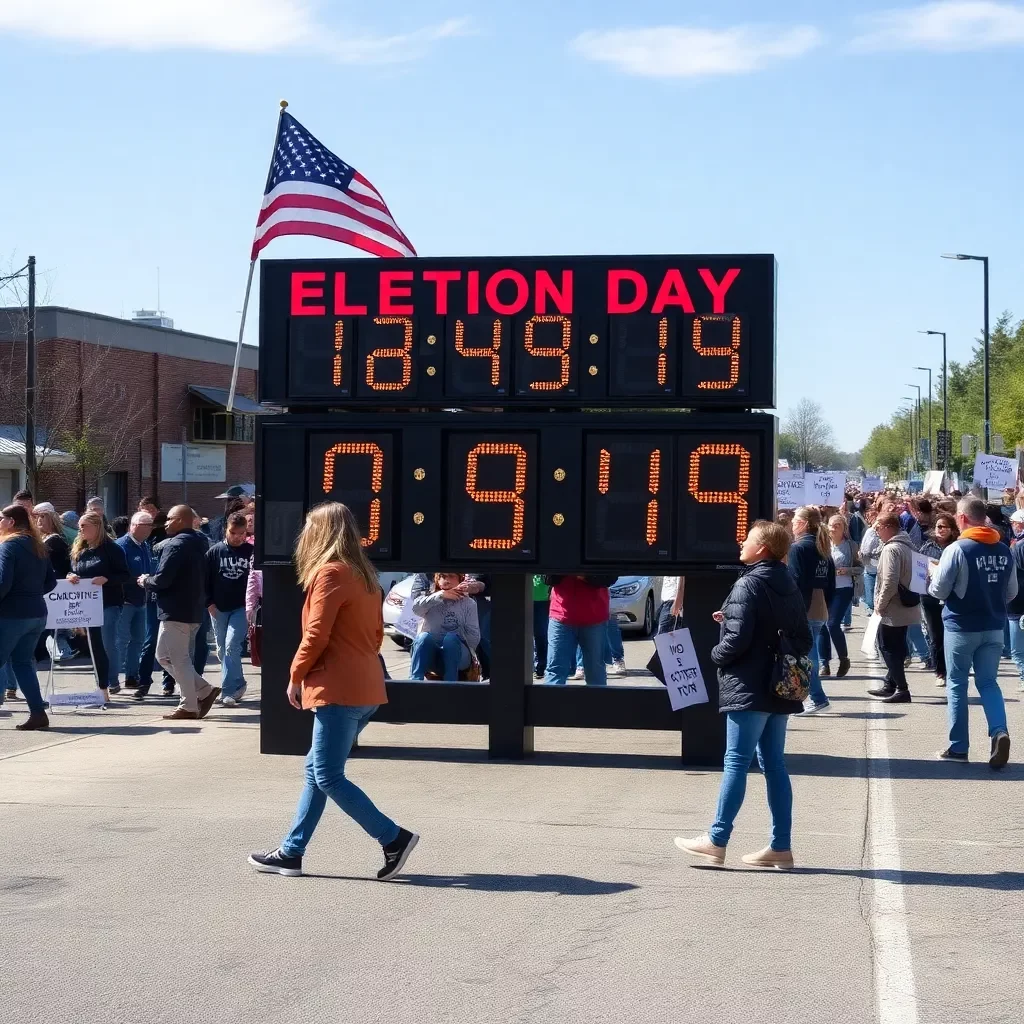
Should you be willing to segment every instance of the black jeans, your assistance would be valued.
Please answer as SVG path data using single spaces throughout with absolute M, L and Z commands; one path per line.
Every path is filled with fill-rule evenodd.
M 683 615 L 675 616 L 671 615 L 672 602 L 666 601 L 661 603 L 658 614 L 657 631 L 658 635 L 669 632 L 684 627 Z
M 827 665 L 831 659 L 832 642 L 840 659 L 848 659 L 848 648 L 845 635 L 842 630 L 842 621 L 851 605 L 854 591 L 853 587 L 836 589 L 829 607 L 826 627 L 821 630 L 818 639 L 818 648 L 820 660 Z
M 922 605 L 927 627 L 927 642 L 936 677 L 945 679 L 946 675 L 946 667 L 944 653 L 944 629 L 942 617 L 943 603 L 925 594 L 922 598 Z
M 879 645 L 887 670 L 887 679 L 897 690 L 904 691 L 908 690 L 908 685 L 905 673 L 905 662 L 907 655 L 907 626 L 890 626 L 882 624 L 879 629 Z
M 542 677 L 546 671 L 548 654 L 548 644 L 547 635 L 550 604 L 549 600 L 542 601 L 534 600 L 533 605 L 534 673 Z

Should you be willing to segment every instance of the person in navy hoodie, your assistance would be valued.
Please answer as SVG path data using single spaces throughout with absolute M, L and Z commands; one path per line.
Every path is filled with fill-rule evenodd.
M 45 596 L 56 586 L 56 577 L 46 549 L 25 508 L 20 505 L 9 505 L 0 512 L 0 665 L 10 663 L 10 668 L 28 704 L 30 718 L 17 726 L 18 730 L 47 729 L 49 724 L 39 685 L 34 659 L 35 648 L 46 624 L 47 612 Z
M 928 591 L 932 597 L 946 602 L 942 613 L 947 676 L 949 746 L 937 755 L 941 760 L 967 762 L 969 745 L 967 690 L 971 668 L 987 721 L 990 740 L 989 765 L 996 770 L 1003 768 L 1009 759 L 1010 743 L 1004 699 L 997 680 L 1008 604 L 1017 596 L 1018 585 L 1013 556 L 995 528 L 986 525 L 986 505 L 979 497 L 965 497 L 958 502 L 956 518 L 961 537 L 944 550 Z
M 247 623 L 245 607 L 247 585 L 254 545 L 247 541 L 247 524 L 244 514 L 236 512 L 228 516 L 223 541 L 213 544 L 206 554 L 206 594 L 208 609 L 213 621 L 222 666 L 221 703 L 227 706 L 236 706 L 247 688 L 241 661 L 243 643 L 247 633 Z
M 153 517 L 149 512 L 138 511 L 132 516 L 128 532 L 116 541 L 124 553 L 132 581 L 123 586 L 124 602 L 117 625 L 116 640 L 117 670 L 125 672 L 125 689 L 138 689 L 141 657 L 147 634 L 148 610 L 148 594 L 135 582 L 139 576 L 150 574 L 154 568 L 153 556 L 149 545 L 149 538 L 153 528 Z

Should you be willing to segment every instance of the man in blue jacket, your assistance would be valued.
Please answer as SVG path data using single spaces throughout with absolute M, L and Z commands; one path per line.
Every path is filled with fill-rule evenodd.
M 997 681 L 1008 603 L 1017 595 L 1017 578 L 1010 549 L 1002 542 L 998 531 L 986 525 L 986 505 L 977 497 L 966 497 L 958 503 L 956 520 L 961 532 L 959 539 L 944 550 L 929 590 L 932 597 L 945 601 L 942 617 L 944 624 L 950 746 L 938 754 L 940 759 L 965 762 L 968 758 L 969 738 L 967 694 L 969 674 L 973 666 L 975 681 L 989 728 L 990 746 L 989 765 L 1000 770 L 1008 761 L 1010 746 L 1004 700 Z
M 117 626 L 116 645 L 118 671 L 124 671 L 126 689 L 138 689 L 140 661 L 146 637 L 148 595 L 144 589 L 134 582 L 123 586 L 124 600 Z M 149 544 L 149 537 L 153 528 L 153 517 L 146 511 L 137 511 L 132 517 L 128 533 L 116 541 L 123 551 L 133 579 L 150 574 L 153 569 L 153 559 Z

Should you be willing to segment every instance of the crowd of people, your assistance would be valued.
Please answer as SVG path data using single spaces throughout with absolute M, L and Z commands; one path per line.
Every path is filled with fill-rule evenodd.
M 80 656 L 92 658 L 99 703 L 105 705 L 124 688 L 139 702 L 150 694 L 157 665 L 162 669 L 161 690 L 165 697 L 180 692 L 180 703 L 165 719 L 205 718 L 216 701 L 230 707 L 242 701 L 247 687 L 241 662 L 251 623 L 260 617 L 261 575 L 253 569 L 254 502 L 240 485 L 223 493 L 224 514 L 207 522 L 187 505 L 177 505 L 164 512 L 155 496 L 143 496 L 133 516 L 108 520 L 101 497 L 90 497 L 81 515 L 72 510 L 59 514 L 51 502 L 35 502 L 32 494 L 21 490 L 0 515 L 0 703 L 17 700 L 20 690 L 30 713 L 18 730 L 48 729 L 47 705 L 38 682 L 38 663 L 48 657 L 54 664 Z M 46 598 L 59 581 L 102 589 L 103 622 L 84 630 L 48 630 Z M 209 658 L 211 635 L 221 663 L 221 686 L 212 686 L 202 678 Z

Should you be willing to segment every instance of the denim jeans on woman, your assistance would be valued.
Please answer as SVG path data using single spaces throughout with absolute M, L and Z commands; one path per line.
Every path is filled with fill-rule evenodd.
M 990 631 L 964 632 L 945 629 L 944 640 L 947 671 L 947 693 L 950 749 L 959 753 L 967 753 L 969 748 L 968 696 L 969 675 L 973 667 L 976 685 L 987 721 L 989 737 L 1008 728 L 1004 700 L 997 679 L 997 675 L 1002 651 L 1003 633 L 1002 628 Z
M 874 596 L 876 587 L 877 573 L 865 571 L 864 576 L 864 601 L 870 614 L 874 612 Z
M 844 616 L 851 606 L 854 591 L 852 587 L 836 589 L 828 609 L 829 615 L 825 628 L 819 633 L 818 644 L 820 659 L 826 664 L 830 663 L 833 643 L 839 659 L 848 659 L 848 650 L 846 637 L 841 628 Z
M 726 750 L 715 821 L 708 833 L 715 846 L 726 846 L 731 836 L 735 819 L 744 800 L 748 771 L 755 751 L 766 782 L 768 803 L 772 818 L 771 850 L 788 852 L 791 848 L 792 808 L 792 787 L 785 764 L 784 749 L 788 715 L 754 711 L 739 711 L 726 713 Z
M 31 713 L 42 713 L 46 708 L 42 698 L 37 675 L 34 655 L 37 642 L 46 625 L 46 616 L 28 619 L 16 618 L 0 618 L 0 665 L 7 665 L 8 676 L 7 688 L 13 689 L 16 681 L 27 703 Z
M 1020 680 L 1024 683 L 1024 633 L 1019 624 L 1020 616 L 1009 616 L 1008 621 L 1010 640 L 1011 654 L 1019 675 Z
M 467 669 L 472 661 L 468 649 L 456 632 L 447 633 L 439 638 L 430 633 L 423 632 L 417 635 L 413 641 L 410 670 L 411 678 L 415 680 L 424 680 L 428 672 L 433 672 L 446 681 L 457 681 L 460 669 Z
M 327 705 L 316 708 L 311 748 L 305 762 L 305 783 L 290 832 L 281 844 L 281 852 L 288 857 L 302 857 L 322 816 L 328 796 L 369 835 L 385 847 L 399 837 L 399 826 L 380 811 L 363 791 L 345 776 L 345 765 L 354 741 L 376 711 L 378 706 Z
M 820 665 L 818 649 L 818 639 L 826 624 L 825 620 L 808 620 L 812 638 L 812 645 L 809 654 L 812 665 L 812 670 L 809 682 L 809 701 L 816 706 L 821 706 L 829 703 L 829 699 L 822 686 L 820 675 Z
M 555 619 L 549 619 L 548 632 L 548 662 L 544 683 L 559 685 L 564 685 L 575 669 L 575 657 L 577 644 L 582 648 L 586 685 L 606 685 L 607 679 L 604 656 L 607 639 L 607 622 L 589 626 L 571 626 Z
M 246 682 L 242 668 L 242 647 L 247 634 L 247 623 L 244 606 L 231 611 L 223 612 L 218 610 L 214 618 L 215 635 L 222 662 L 222 697 L 234 697 L 246 689 Z

